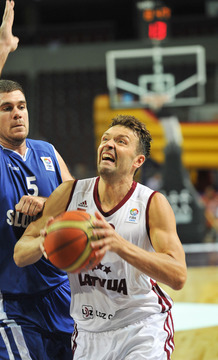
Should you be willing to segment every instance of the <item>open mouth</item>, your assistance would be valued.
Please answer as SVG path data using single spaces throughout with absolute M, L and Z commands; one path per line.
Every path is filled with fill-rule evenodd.
M 102 160 L 104 161 L 108 161 L 114 163 L 115 161 L 114 157 L 110 154 L 105 153 L 105 154 L 102 155 Z

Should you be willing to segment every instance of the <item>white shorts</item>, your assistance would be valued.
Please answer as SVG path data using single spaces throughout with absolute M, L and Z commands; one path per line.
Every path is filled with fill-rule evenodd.
M 73 360 L 143 360 L 169 360 L 174 349 L 174 343 L 173 338 L 174 332 L 172 318 L 170 311 L 167 313 L 155 314 L 150 316 L 146 319 L 116 330 L 96 333 L 83 331 L 75 332 L 72 339 L 73 343 L 72 346 L 75 351 Z

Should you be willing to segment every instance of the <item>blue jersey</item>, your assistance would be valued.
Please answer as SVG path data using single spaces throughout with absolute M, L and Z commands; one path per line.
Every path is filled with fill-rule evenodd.
M 13 257 L 14 246 L 25 230 L 28 225 L 33 219 L 28 216 L 15 211 L 15 206 L 23 195 L 31 195 L 48 197 L 51 193 L 62 181 L 60 169 L 53 146 L 47 142 L 35 140 L 26 139 L 27 151 L 24 157 L 15 152 L 0 146 L 0 235 L 0 291 L 4 294 L 26 294 L 30 295 L 48 290 L 52 287 L 58 286 L 67 279 L 67 274 L 56 268 L 48 261 L 43 258 L 34 264 L 19 269 L 14 262 Z

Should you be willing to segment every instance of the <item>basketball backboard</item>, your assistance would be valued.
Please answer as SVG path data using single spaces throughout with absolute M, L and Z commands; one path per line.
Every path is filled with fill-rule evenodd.
M 155 97 L 160 100 L 161 106 L 190 106 L 203 104 L 205 100 L 206 66 L 205 55 L 205 50 L 202 46 L 197 45 L 193 46 L 169 47 L 154 46 L 154 48 L 107 51 L 106 57 L 107 86 L 108 86 L 111 108 L 121 108 L 152 107 L 152 103 L 151 99 Z

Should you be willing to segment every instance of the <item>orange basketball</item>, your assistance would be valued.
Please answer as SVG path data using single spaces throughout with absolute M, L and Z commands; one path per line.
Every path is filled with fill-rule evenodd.
M 93 251 L 90 245 L 91 240 L 92 241 L 98 240 L 97 236 L 95 237 L 92 232 L 93 228 L 93 216 L 83 211 L 68 211 L 70 212 L 65 212 L 55 218 L 49 225 L 47 229 L 47 234 L 44 243 L 44 248 L 51 263 L 57 267 L 65 271 L 74 273 L 93 268 L 97 265 L 96 259 Z

